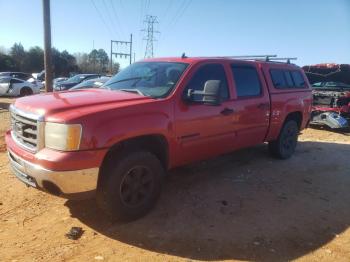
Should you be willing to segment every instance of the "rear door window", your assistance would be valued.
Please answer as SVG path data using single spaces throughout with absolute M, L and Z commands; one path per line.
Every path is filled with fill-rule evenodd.
M 242 65 L 231 65 L 231 69 L 233 74 L 235 84 L 237 95 L 237 97 L 245 97 L 260 96 L 262 92 L 262 89 L 258 74 L 255 67 Z

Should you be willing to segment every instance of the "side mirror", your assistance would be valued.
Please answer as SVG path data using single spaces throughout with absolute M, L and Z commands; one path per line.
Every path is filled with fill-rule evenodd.
M 203 91 L 199 91 L 191 89 L 188 89 L 187 94 L 185 94 L 185 100 L 189 102 L 196 103 L 206 104 L 210 105 L 214 105 L 216 106 L 221 104 L 220 91 L 220 85 L 221 81 L 219 80 L 209 80 L 205 82 Z

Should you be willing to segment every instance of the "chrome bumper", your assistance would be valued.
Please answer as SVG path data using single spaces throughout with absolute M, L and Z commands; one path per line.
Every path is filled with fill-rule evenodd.
M 85 195 L 95 191 L 97 187 L 97 183 L 99 168 L 93 168 L 69 171 L 58 171 L 48 170 L 38 165 L 33 164 L 23 159 L 9 150 L 8 155 L 10 163 L 16 177 L 26 184 L 33 187 L 45 190 L 52 194 L 64 196 L 68 197 L 80 194 Z

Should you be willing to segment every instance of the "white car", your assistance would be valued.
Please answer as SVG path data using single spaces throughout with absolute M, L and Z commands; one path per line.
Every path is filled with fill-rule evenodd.
M 35 83 L 33 83 L 16 78 L 7 77 L 4 77 L 0 78 L 0 96 L 24 96 L 41 93 L 40 92 L 40 87 Z

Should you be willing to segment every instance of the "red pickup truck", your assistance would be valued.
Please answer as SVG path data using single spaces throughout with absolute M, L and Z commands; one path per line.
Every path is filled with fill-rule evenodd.
M 290 63 L 222 58 L 182 58 L 170 58 L 150 59 L 132 64 L 109 80 L 102 88 L 42 94 L 18 99 L 11 108 L 11 129 L 5 134 L 10 162 L 16 176 L 26 184 L 53 194 L 69 198 L 78 198 L 95 196 L 100 207 L 111 217 L 121 220 L 137 219 L 151 209 L 159 196 L 164 175 L 169 169 L 246 147 L 267 142 L 271 153 L 281 159 L 289 158 L 295 150 L 299 131 L 308 126 L 312 103 L 312 94 L 307 78 L 299 67 Z

